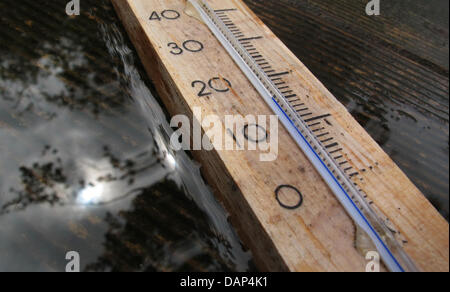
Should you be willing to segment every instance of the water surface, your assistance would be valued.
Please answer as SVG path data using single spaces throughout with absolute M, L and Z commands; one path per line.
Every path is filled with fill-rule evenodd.
M 83 271 L 245 271 L 250 269 L 251 256 L 243 248 L 227 219 L 227 215 L 202 180 L 198 166 L 184 153 L 173 153 L 168 150 L 167 143 L 172 130 L 162 109 L 151 93 L 150 84 L 138 64 L 136 56 L 108 1 L 82 1 L 84 10 L 81 16 L 69 18 L 65 13 L 65 1 L 21 1 L 19 6 L 15 1 L 1 0 L 0 9 L 13 8 L 1 16 L 0 117 L 0 271 L 65 271 L 67 251 L 79 251 Z

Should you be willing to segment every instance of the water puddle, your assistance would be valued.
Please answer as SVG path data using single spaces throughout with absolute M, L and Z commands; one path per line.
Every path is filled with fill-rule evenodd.
M 98 1 L 88 13 L 73 19 L 59 13 L 59 6 L 48 1 L 42 6 L 33 1 L 24 1 L 17 10 L 4 19 L 8 27 L 0 32 L 7 42 L 1 45 L 0 90 L 0 256 L 0 271 L 65 271 L 67 251 L 75 251 L 80 254 L 82 270 L 91 271 L 245 271 L 250 269 L 251 255 L 244 250 L 232 227 L 227 220 L 227 215 L 201 178 L 199 167 L 183 152 L 173 153 L 168 150 L 167 143 L 172 130 L 163 111 L 141 76 L 146 76 L 136 65 L 136 56 L 123 31 L 115 24 L 117 20 L 108 1 Z

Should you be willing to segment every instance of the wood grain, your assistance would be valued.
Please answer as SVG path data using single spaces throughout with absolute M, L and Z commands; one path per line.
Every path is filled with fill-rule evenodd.
M 204 175 L 228 210 L 241 236 L 254 253 L 256 262 L 261 270 L 320 271 L 365 271 L 366 260 L 355 247 L 355 226 L 313 167 L 284 129 L 280 128 L 279 158 L 273 162 L 260 162 L 258 151 L 193 151 L 194 156 L 202 163 Z M 284 79 L 315 113 L 330 113 L 333 117 L 327 118 L 326 129 L 342 147 L 347 162 L 360 174 L 354 177 L 355 181 L 368 195 L 373 204 L 390 222 L 407 252 L 423 271 L 448 271 L 448 240 L 449 236 L 447 223 L 394 163 L 348 112 L 279 39 L 265 26 L 257 16 L 240 1 L 228 1 L 210 0 L 210 4 L 215 8 L 239 8 L 230 16 L 246 36 L 264 35 L 264 40 L 255 41 L 255 47 L 270 61 L 277 72 L 292 71 Z M 216 114 L 223 122 L 226 114 L 257 115 L 270 115 L 271 111 L 263 102 L 252 86 L 213 36 L 205 25 L 183 13 L 185 3 L 181 0 L 158 1 L 128 0 L 113 0 L 116 9 L 134 44 L 147 71 L 171 115 L 185 114 L 192 118 L 194 107 L 201 107 L 203 115 Z M 209 98 L 199 98 L 191 85 L 194 80 L 207 80 L 218 75 L 232 81 L 234 91 L 214 95 Z M 305 200 L 301 208 L 294 210 L 283 209 L 275 200 L 274 190 L 281 185 L 293 185 L 303 193 Z M 170 53 L 167 44 L 172 42 L 181 43 L 189 38 L 203 42 L 205 48 L 201 53 L 176 56 Z M 178 20 L 148 21 L 152 12 L 173 9 L 182 13 Z
M 449 135 L 448 62 L 448 1 L 436 0 L 421 3 L 402 0 L 382 3 L 382 15 L 373 17 L 365 14 L 366 0 L 345 0 L 341 1 L 323 0 L 280 0 L 274 1 L 246 0 L 245 2 L 269 27 L 347 109 L 383 149 L 391 157 L 448 221 L 449 217 L 449 176 L 448 139 Z

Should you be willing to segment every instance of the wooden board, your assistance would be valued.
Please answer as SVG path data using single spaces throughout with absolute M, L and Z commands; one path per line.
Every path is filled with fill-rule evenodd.
M 280 126 L 279 157 L 273 162 L 260 162 L 258 151 L 193 151 L 194 156 L 202 165 L 204 175 L 228 210 L 241 237 L 253 252 L 257 265 L 261 270 L 278 271 L 364 271 L 367 263 L 364 256 L 355 246 L 355 226 L 349 217 L 308 160 L 285 130 Z M 426 271 L 449 271 L 449 228 L 447 223 L 394 163 L 346 110 L 310 72 L 240 0 L 209 0 L 210 5 L 216 9 L 238 9 L 228 15 L 247 37 L 263 36 L 253 43 L 260 53 L 271 62 L 276 72 L 291 72 L 283 78 L 314 113 L 331 115 L 319 125 L 334 141 L 354 173 L 353 180 L 368 194 L 368 198 L 381 215 L 386 216 L 387 223 L 396 233 L 404 248 L 420 269 Z M 113 0 L 114 5 L 150 76 L 171 115 L 184 114 L 192 118 L 194 107 L 201 107 L 203 116 L 215 113 L 223 122 L 227 114 L 271 115 L 271 111 L 205 25 L 184 13 L 185 0 Z M 287 210 L 278 204 L 274 191 L 281 185 L 291 185 L 301 191 L 304 197 L 304 204 L 296 210 Z M 227 78 L 232 84 L 233 90 L 223 93 L 215 93 L 207 97 L 199 97 L 197 88 L 191 87 L 194 80 L 207 81 L 214 77 Z M 179 55 L 172 54 L 168 43 L 181 44 L 187 40 L 197 40 L 205 46 L 198 54 L 187 51 Z M 161 16 L 164 10 L 176 10 L 180 16 L 170 20 L 177 14 L 168 12 L 168 18 L 150 19 L 154 12 Z
M 347 109 L 381 147 L 391 157 L 448 221 L 449 217 L 449 125 L 448 30 L 448 2 L 438 0 L 434 6 L 418 2 L 384 1 L 381 16 L 369 16 L 365 15 L 366 1 L 354 0 L 327 1 L 321 0 L 272 0 L 245 0 L 245 2 L 286 45 Z

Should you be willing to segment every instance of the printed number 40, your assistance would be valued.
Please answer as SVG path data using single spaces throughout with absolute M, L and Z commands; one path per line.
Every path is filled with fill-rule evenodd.
M 177 19 L 181 16 L 180 13 L 174 10 L 164 10 L 159 14 L 158 12 L 154 11 L 151 15 L 149 19 L 152 20 L 162 21 L 162 18 L 169 20 L 173 20 Z

